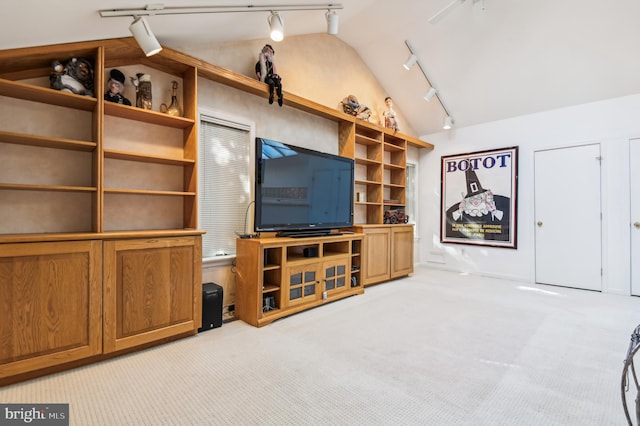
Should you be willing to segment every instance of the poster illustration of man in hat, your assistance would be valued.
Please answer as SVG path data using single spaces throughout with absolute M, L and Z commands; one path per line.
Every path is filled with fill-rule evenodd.
M 515 210 L 516 162 L 516 152 L 512 148 L 499 152 L 494 151 L 468 154 L 464 156 L 455 156 L 443 157 L 442 219 L 441 240 L 445 242 L 462 242 L 472 244 L 494 245 L 515 248 L 515 220 L 513 216 Z

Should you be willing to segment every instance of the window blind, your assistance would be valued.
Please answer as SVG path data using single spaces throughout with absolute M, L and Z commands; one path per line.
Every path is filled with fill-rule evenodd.
M 233 122 L 214 117 L 202 115 L 200 123 L 199 170 L 199 227 L 207 232 L 203 236 L 203 258 L 207 258 L 235 254 L 236 232 L 241 233 L 251 232 L 245 230 L 245 216 L 247 229 L 252 226 L 252 218 L 246 212 L 252 201 L 251 160 L 251 127 L 245 124 Z
M 406 166 L 406 191 L 405 214 L 409 216 L 409 223 L 416 224 L 416 215 L 417 213 L 415 200 L 416 186 L 416 168 L 415 164 L 407 163 Z

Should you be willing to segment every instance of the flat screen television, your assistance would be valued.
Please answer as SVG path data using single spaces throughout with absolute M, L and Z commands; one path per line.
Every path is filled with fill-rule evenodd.
M 254 225 L 257 232 L 276 232 L 284 236 L 303 236 L 313 234 L 320 235 L 329 233 L 333 229 L 353 226 L 354 163 L 352 159 L 300 147 L 263 138 L 256 138 L 255 208 Z

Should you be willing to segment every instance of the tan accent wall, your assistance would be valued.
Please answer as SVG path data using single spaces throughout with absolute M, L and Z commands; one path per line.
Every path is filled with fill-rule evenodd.
M 378 124 L 383 112 L 386 108 L 384 100 L 387 95 L 393 97 L 393 93 L 387 93 L 384 88 L 384 82 L 379 82 L 354 49 L 335 36 L 322 33 L 300 36 L 288 36 L 281 42 L 276 43 L 268 39 L 232 42 L 198 47 L 183 47 L 179 49 L 191 55 L 247 76 L 255 76 L 254 70 L 260 51 L 265 44 L 271 44 L 275 51 L 275 60 L 277 72 L 282 77 L 284 90 L 335 109 L 341 100 L 348 95 L 352 94 L 356 96 L 361 104 L 367 105 L 374 113 L 370 121 Z M 414 130 L 408 126 L 402 115 L 402 106 L 397 104 L 393 107 L 399 117 L 401 132 L 415 136 Z

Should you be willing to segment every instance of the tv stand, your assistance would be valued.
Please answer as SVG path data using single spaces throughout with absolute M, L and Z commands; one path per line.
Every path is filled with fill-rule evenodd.
M 319 238 L 260 238 L 236 240 L 236 254 L 237 285 L 235 304 L 235 313 L 238 318 L 256 327 L 261 327 L 273 321 L 320 305 L 364 292 L 361 273 L 364 262 L 362 256 L 363 234 L 353 233 L 342 235 L 332 235 Z
M 340 233 L 332 234 L 331 229 L 324 229 L 320 230 L 312 230 L 282 231 L 276 233 L 276 237 L 295 238 L 320 237 L 332 235 L 341 235 Z

